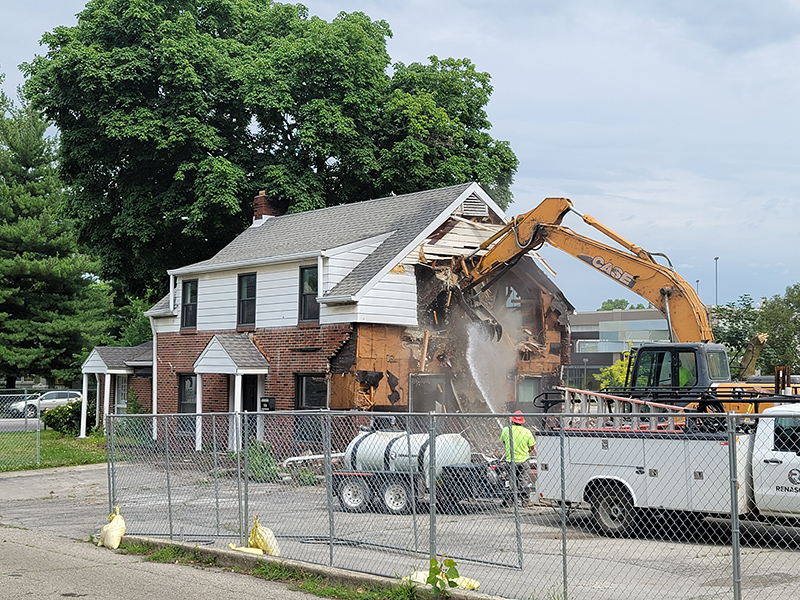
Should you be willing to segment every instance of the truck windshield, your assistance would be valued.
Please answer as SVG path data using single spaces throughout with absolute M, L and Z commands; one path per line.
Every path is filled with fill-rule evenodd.
M 726 354 L 722 351 L 707 351 L 707 360 L 710 379 L 715 380 L 730 381 L 730 372 Z

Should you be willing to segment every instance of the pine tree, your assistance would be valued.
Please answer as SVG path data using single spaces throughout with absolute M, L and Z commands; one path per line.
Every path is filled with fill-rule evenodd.
M 99 333 L 104 327 L 110 300 L 106 287 L 97 285 L 91 273 L 97 267 L 87 256 L 79 252 L 72 223 L 60 217 L 58 211 L 63 191 L 57 172 L 56 157 L 57 141 L 46 136 L 48 122 L 21 97 L 19 108 L 0 92 L 0 375 L 5 375 L 7 387 L 13 387 L 18 376 L 27 375 L 72 379 L 79 373 L 79 356 L 99 338 Z

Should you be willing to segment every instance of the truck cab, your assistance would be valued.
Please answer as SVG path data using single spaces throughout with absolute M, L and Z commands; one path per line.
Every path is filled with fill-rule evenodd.
M 764 411 L 764 418 L 758 420 L 758 425 L 752 447 L 751 465 L 755 504 L 761 515 L 775 517 L 800 517 L 800 406 L 795 404 L 772 407 Z
M 630 391 L 636 395 L 649 395 L 655 397 L 678 397 L 688 394 L 694 394 L 707 390 L 720 383 L 731 381 L 727 352 L 722 344 L 691 342 L 689 343 L 645 343 L 636 351 L 628 385 Z

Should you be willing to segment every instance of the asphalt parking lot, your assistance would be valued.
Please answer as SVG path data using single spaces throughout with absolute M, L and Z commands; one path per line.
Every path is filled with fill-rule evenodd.
M 147 562 L 136 556 L 124 555 L 88 542 L 91 536 L 97 536 L 108 518 L 107 473 L 105 464 L 8 473 L 0 474 L 0 598 L 19 599 L 86 598 L 92 600 L 116 600 L 222 598 L 273 598 L 279 600 L 308 600 L 308 594 L 290 589 L 284 584 L 265 581 L 222 568 L 206 569 Z

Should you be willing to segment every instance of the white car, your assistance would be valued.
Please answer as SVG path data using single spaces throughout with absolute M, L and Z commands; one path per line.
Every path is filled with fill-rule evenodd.
M 12 403 L 9 408 L 12 417 L 20 417 L 25 416 L 31 418 L 37 417 L 37 410 L 41 412 L 56 407 L 65 405 L 74 400 L 83 398 L 81 392 L 74 390 L 58 390 L 56 391 L 49 391 L 37 397 L 34 397 Z

